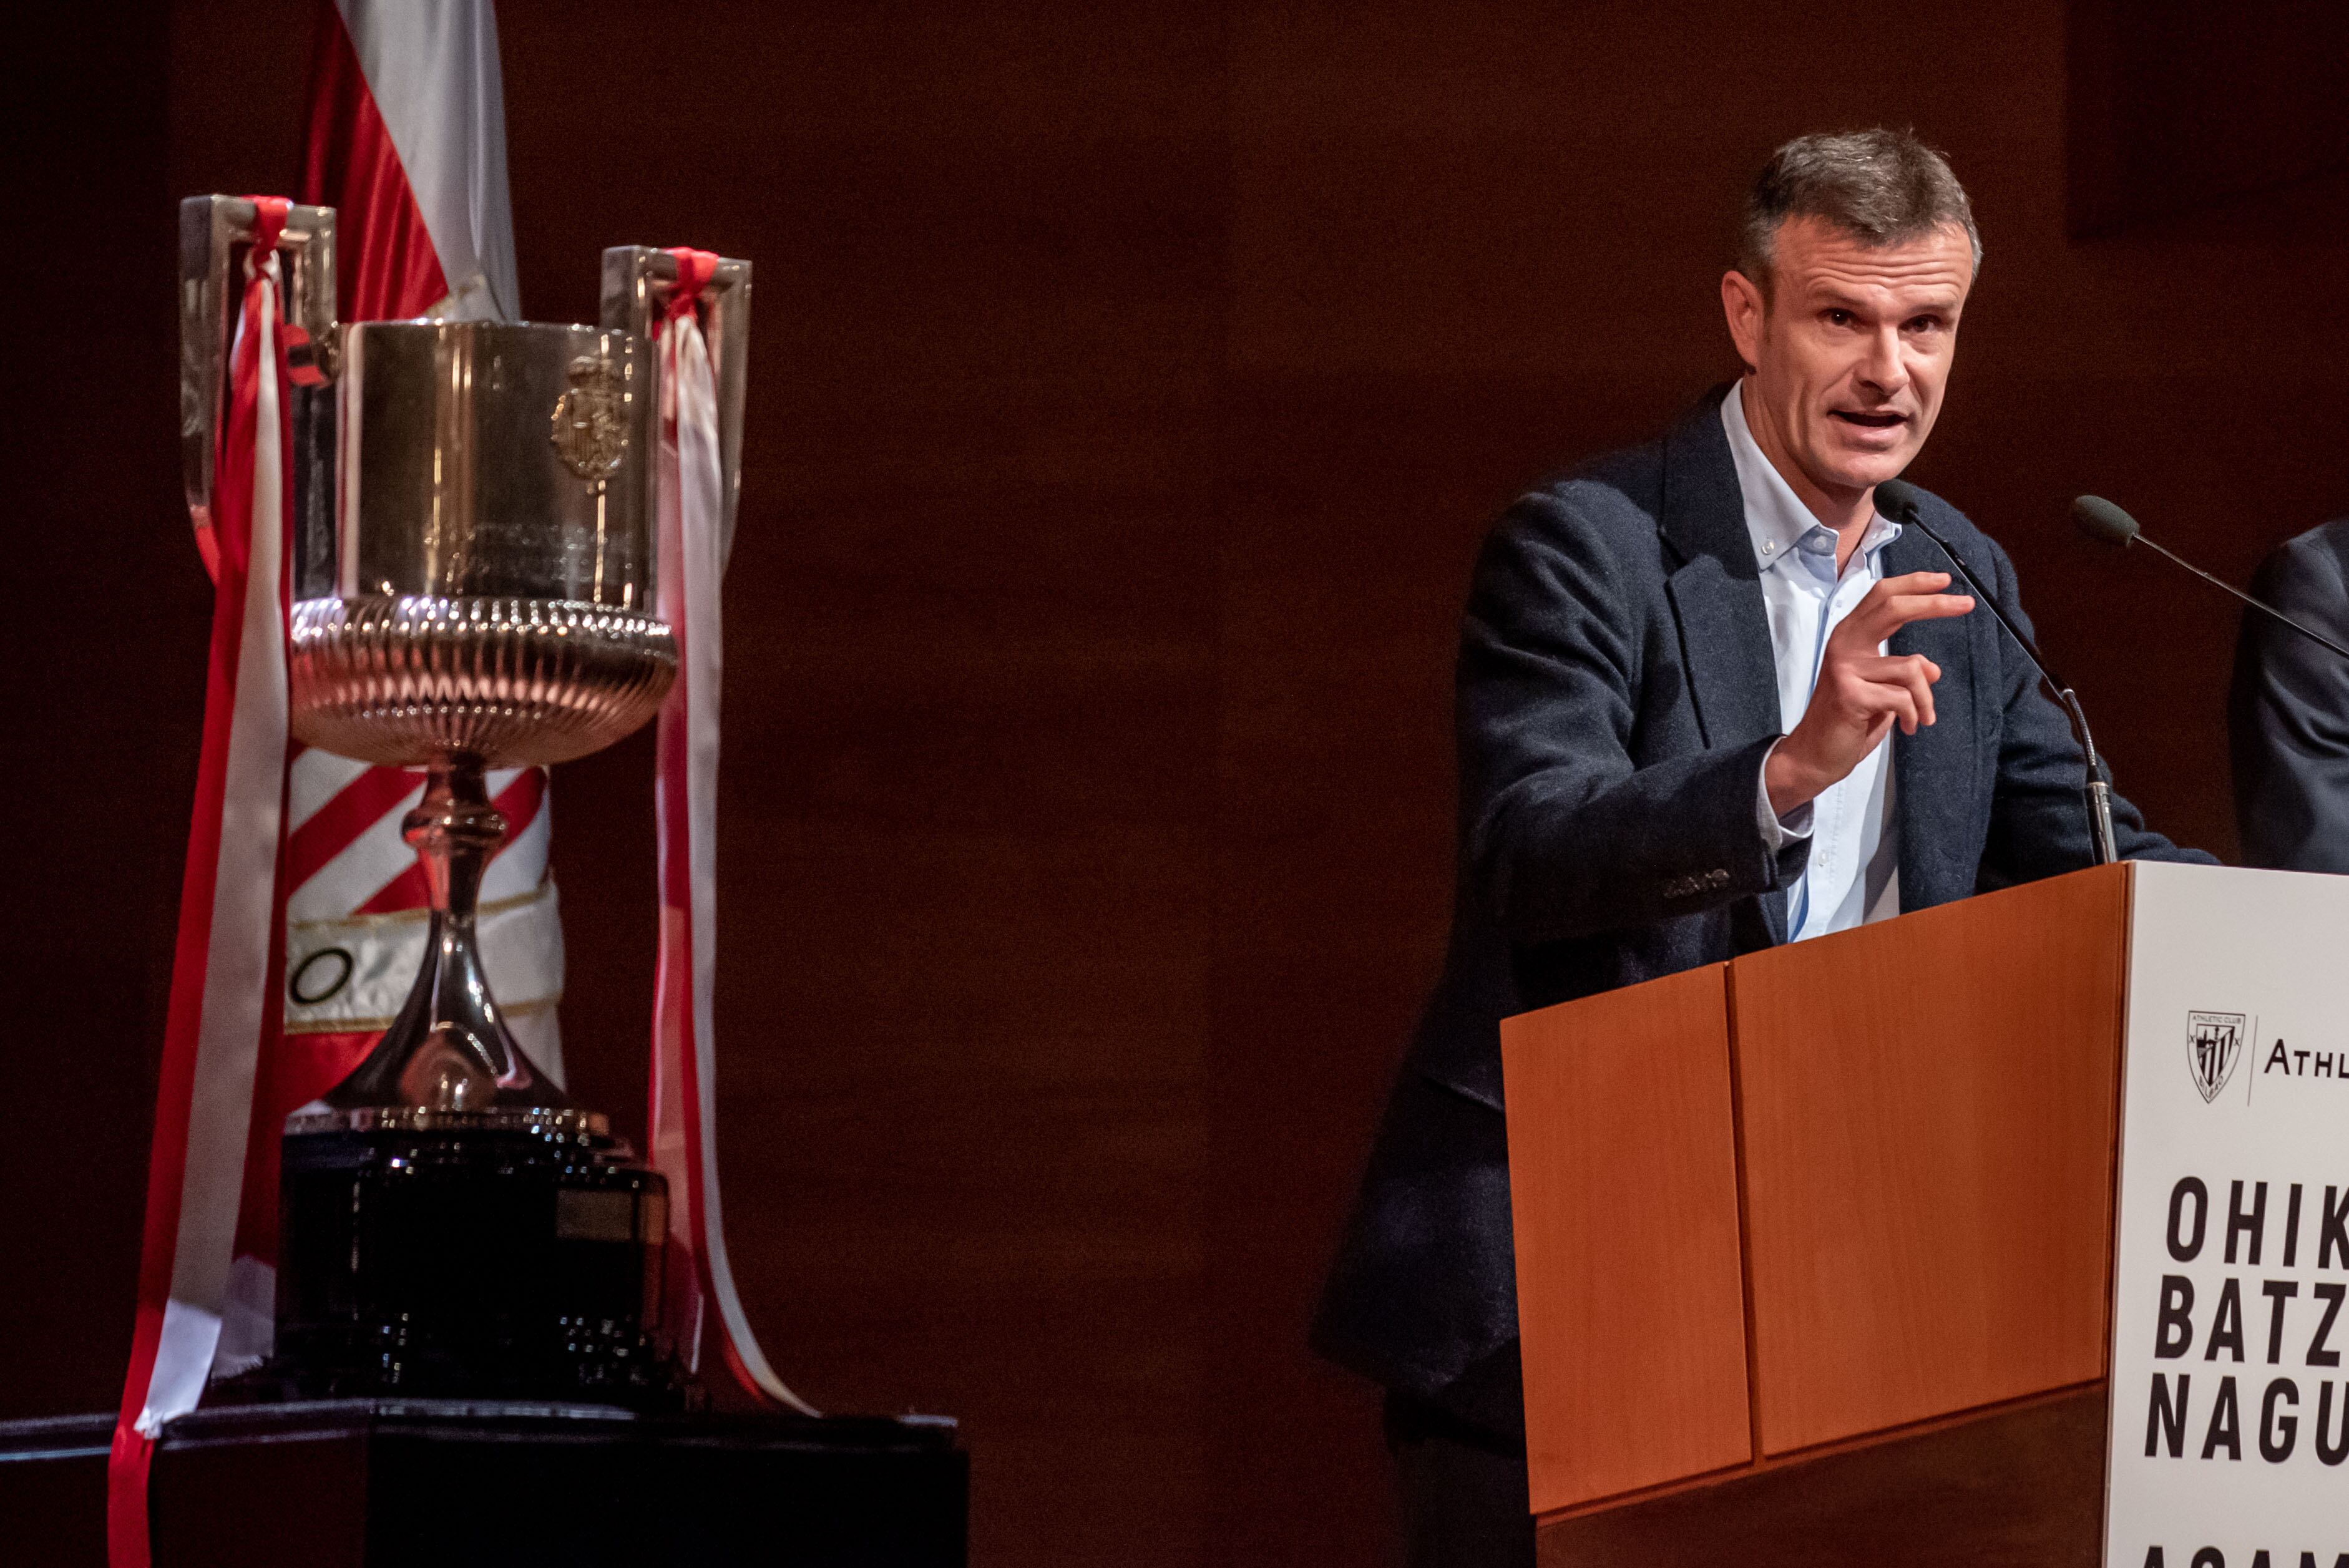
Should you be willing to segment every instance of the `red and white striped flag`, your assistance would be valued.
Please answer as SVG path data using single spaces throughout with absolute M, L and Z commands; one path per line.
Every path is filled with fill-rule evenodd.
M 494 14 L 489 0 L 320 0 L 310 84 L 310 115 L 303 200 L 337 208 L 341 303 L 346 319 L 398 319 L 429 314 L 460 319 L 520 320 L 505 150 L 503 98 Z
M 340 319 L 357 321 L 424 316 L 519 320 L 496 24 L 490 1 L 320 0 L 311 68 L 308 138 L 301 200 L 336 208 Z M 279 1130 L 286 1114 L 323 1094 L 358 1064 L 396 1015 L 423 960 L 429 901 L 422 871 L 399 828 L 422 794 L 422 776 L 297 747 L 290 763 L 286 808 L 285 990 L 283 1035 L 264 1048 L 229 1302 L 213 1374 L 228 1377 L 264 1360 L 273 1345 Z M 544 769 L 493 772 L 488 785 L 509 834 L 483 880 L 479 933 L 486 968 L 516 1042 L 559 1083 L 564 1074 L 557 1021 L 564 954 L 555 888 L 547 872 L 551 820 Z

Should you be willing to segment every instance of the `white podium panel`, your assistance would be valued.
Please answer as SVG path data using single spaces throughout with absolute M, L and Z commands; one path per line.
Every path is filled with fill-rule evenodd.
M 2349 1568 L 2349 878 L 2141 863 L 2133 868 L 2114 1277 L 2105 1563 L 2110 1568 Z

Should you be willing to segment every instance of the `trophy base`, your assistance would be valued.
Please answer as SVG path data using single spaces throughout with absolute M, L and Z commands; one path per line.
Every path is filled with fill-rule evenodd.
M 289 1398 L 413 1397 L 517 1400 L 585 1400 L 652 1410 L 682 1408 L 688 1392 L 659 1317 L 667 1207 L 667 1181 L 583 1112 L 536 1119 L 499 1112 L 392 1112 L 378 1117 L 295 1116 L 283 1142 L 276 1337 L 274 1358 L 245 1380 Z
M 950 1418 L 633 1413 L 605 1405 L 377 1398 L 220 1405 L 209 1395 L 204 1407 L 166 1424 L 153 1450 L 148 1521 L 160 1568 L 965 1568 L 968 1462 Z M 107 1563 L 105 1493 L 114 1413 L 0 1421 L 0 1557 L 13 1568 L 87 1568 Z

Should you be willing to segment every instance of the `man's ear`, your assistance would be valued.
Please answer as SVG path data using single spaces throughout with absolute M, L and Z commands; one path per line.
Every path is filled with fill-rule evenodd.
M 1721 283 L 1723 306 L 1729 331 L 1741 359 L 1749 373 L 1758 369 L 1759 344 L 1766 305 L 1758 284 L 1733 268 L 1723 274 Z

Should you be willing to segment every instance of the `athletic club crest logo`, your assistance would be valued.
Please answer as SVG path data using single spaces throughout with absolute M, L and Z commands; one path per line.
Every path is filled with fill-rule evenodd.
M 2189 1012 L 2189 1064 L 2195 1086 L 2206 1103 L 2212 1102 L 2227 1085 L 2241 1054 L 2247 1032 L 2247 1016 L 2208 1012 Z

